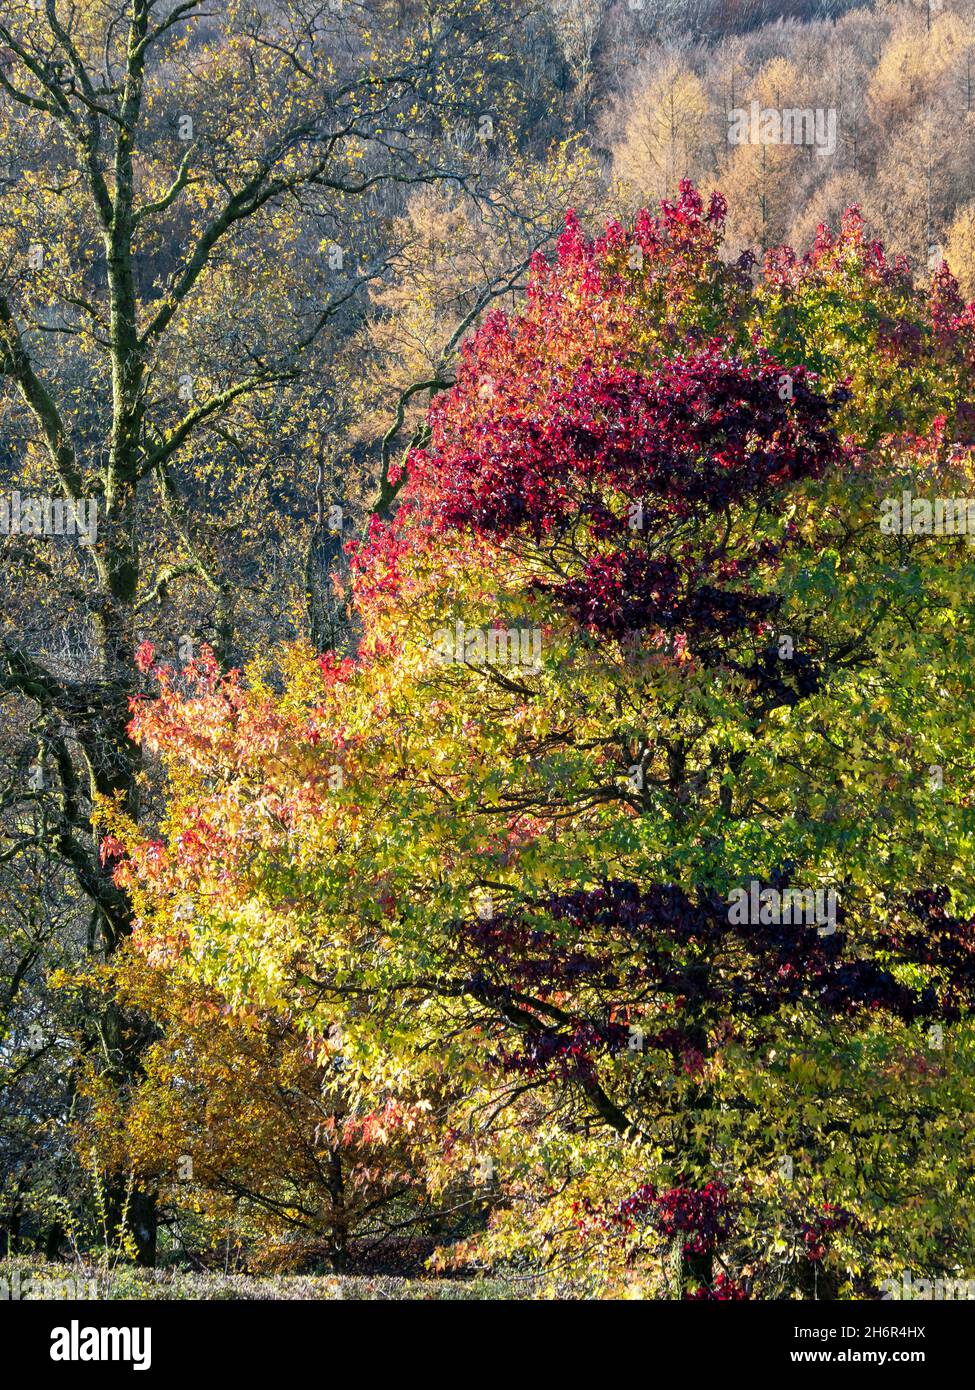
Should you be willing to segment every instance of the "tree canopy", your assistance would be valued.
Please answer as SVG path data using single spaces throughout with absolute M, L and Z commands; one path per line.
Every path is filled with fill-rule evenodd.
M 428 1115 L 424 1192 L 465 1191 L 488 1215 L 449 1258 L 516 1260 L 589 1279 L 594 1289 L 713 1299 L 821 1292 L 865 1297 L 904 1262 L 945 1274 L 971 1265 L 972 988 L 975 983 L 975 885 L 972 881 L 972 553 L 963 535 L 922 525 L 883 526 L 892 500 L 968 495 L 975 324 L 946 268 L 925 288 L 866 236 L 855 208 L 807 254 L 769 253 L 760 269 L 721 257 L 726 204 L 683 183 L 677 198 L 590 241 L 570 213 L 552 260 L 536 254 L 522 306 L 490 315 L 465 343 L 455 384 L 434 399 L 427 438 L 408 455 L 395 509 L 350 547 L 351 593 L 363 635 L 346 657 L 295 643 L 230 672 L 207 650 L 180 670 L 139 649 L 146 687 L 133 703 L 132 737 L 169 775 L 169 798 L 157 835 L 140 831 L 120 801 L 102 801 L 102 853 L 136 906 L 135 952 L 153 968 L 302 1033 L 319 1064 L 339 1055 L 344 1103 L 363 1116 L 395 1102 Z

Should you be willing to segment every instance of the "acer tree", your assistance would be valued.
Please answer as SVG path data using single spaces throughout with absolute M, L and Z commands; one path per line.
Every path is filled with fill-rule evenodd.
M 553 263 L 536 256 L 523 308 L 490 316 L 466 344 L 456 385 L 433 402 L 428 446 L 411 454 L 395 514 L 352 550 L 353 591 L 364 634 L 354 658 L 294 647 L 228 674 L 209 651 L 180 672 L 141 651 L 158 693 L 135 703 L 132 736 L 169 771 L 170 795 L 158 838 L 141 837 L 119 804 L 105 807 L 115 884 L 139 905 L 138 949 L 173 962 L 233 1007 L 282 1011 L 319 1043 L 338 1025 L 354 1089 L 371 1102 L 454 1086 L 424 1178 L 432 1193 L 477 1170 L 493 1210 L 472 1248 L 484 1259 L 522 1255 L 589 1280 L 595 1292 L 630 1287 L 668 1297 L 869 1296 L 893 1269 L 971 1267 L 971 1093 L 975 887 L 966 866 L 972 825 L 971 553 L 962 539 L 881 527 L 881 503 L 896 487 L 944 492 L 971 477 L 967 428 L 975 336 L 948 271 L 926 292 L 864 235 L 855 211 L 805 257 L 773 252 L 753 285 L 748 257 L 730 266 L 719 257 L 726 205 L 683 184 L 678 199 L 590 242 L 570 215 Z

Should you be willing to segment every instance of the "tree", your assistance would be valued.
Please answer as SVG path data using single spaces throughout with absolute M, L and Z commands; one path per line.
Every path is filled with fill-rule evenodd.
M 795 65 L 783 59 L 775 59 L 762 67 L 740 105 L 749 112 L 748 139 L 732 145 L 727 166 L 722 172 L 722 184 L 733 208 L 733 231 L 740 247 L 757 247 L 764 251 L 783 240 L 794 203 L 802 165 L 812 155 L 812 151 L 790 141 L 786 142 L 776 124 L 780 113 L 805 107 L 804 84 Z M 773 112 L 773 129 L 766 132 L 764 113 Z M 755 102 L 759 104 L 758 131 L 753 128 Z M 732 139 L 733 127 L 729 116 L 728 140 Z
M 823 228 L 812 256 L 772 255 L 757 288 L 719 257 L 725 205 L 684 185 L 677 201 L 589 243 L 570 217 L 552 265 L 536 256 L 523 310 L 491 316 L 467 344 L 456 385 L 433 402 L 428 447 L 413 454 L 397 512 L 352 553 L 363 640 L 354 659 L 285 651 L 279 677 L 259 662 L 245 681 L 207 656 L 179 674 L 144 652 L 161 694 L 136 706 L 133 736 L 168 767 L 172 791 L 160 838 L 146 841 L 119 815 L 105 848 L 143 917 L 136 945 L 183 968 L 234 1007 L 285 1010 L 319 1037 L 337 1024 L 362 1091 L 414 1097 L 448 1077 L 458 1086 L 427 1177 L 434 1191 L 476 1166 L 490 1173 L 495 1209 L 479 1250 L 589 1269 L 601 1289 L 628 1281 L 678 1297 L 869 1295 L 892 1269 L 971 1267 L 973 888 L 970 874 L 972 697 L 970 553 L 962 541 L 880 526 L 883 497 L 966 481 L 974 325 L 947 273 L 926 293 L 864 238 L 853 213 L 836 239 Z M 908 410 L 884 421 L 899 380 Z
M 944 249 L 946 261 L 958 279 L 960 291 L 969 301 L 975 294 L 975 203 L 968 203 L 958 209 L 946 233 Z
M 606 0 L 559 0 L 554 17 L 556 34 L 573 82 L 573 98 L 578 108 L 581 125 L 586 125 L 592 94 L 595 51 L 598 45 L 605 15 Z
M 637 191 L 644 203 L 676 195 L 681 178 L 700 178 L 709 139 L 709 116 L 706 92 L 698 77 L 674 59 L 668 59 L 649 81 L 621 105 L 628 113 L 619 143 L 614 152 L 614 173 Z
M 96 1007 L 97 995 L 150 1019 L 156 1033 L 141 1059 L 142 1076 L 137 1087 L 122 1088 L 90 1061 L 80 1077 L 77 1142 L 86 1165 L 99 1174 L 135 1174 L 158 1194 L 161 1220 L 174 1227 L 179 1248 L 193 1259 L 226 1261 L 232 1245 L 251 1266 L 295 1268 L 314 1261 L 340 1271 L 353 1260 L 435 1231 L 439 1213 L 423 1202 L 421 1135 L 429 1126 L 430 1098 L 405 1106 L 393 1100 L 366 1110 L 344 1087 L 341 1037 L 334 1035 L 316 1047 L 284 1017 L 229 1010 L 218 997 L 201 992 L 189 981 L 123 949 L 109 967 L 63 980 L 79 1017 Z
M 507 99 L 506 36 L 517 22 L 514 8 L 495 18 L 486 5 L 426 4 L 421 33 L 415 5 L 231 4 L 217 25 L 199 0 L 167 6 L 156 0 L 63 6 L 15 0 L 0 18 L 1 133 L 12 158 L 0 201 L 0 401 L 7 438 L 3 466 L 11 491 L 72 509 L 88 543 L 55 547 L 25 526 L 4 539 L 6 597 L 0 683 L 14 727 L 31 718 L 41 782 L 12 789 L 5 811 L 12 844 L 22 847 L 35 793 L 44 792 L 46 851 L 71 871 L 89 907 L 88 950 L 110 956 L 132 931 L 131 903 L 102 865 L 90 806 L 106 797 L 135 817 L 152 813 L 138 749 L 127 738 L 128 703 L 141 684 L 134 654 L 147 635 L 186 655 L 207 637 L 225 661 L 267 624 L 289 622 L 292 593 L 261 596 L 293 546 L 295 516 L 307 517 L 308 480 L 325 465 L 306 420 L 341 417 L 342 374 L 328 371 L 363 287 L 384 270 L 387 254 L 375 196 L 398 187 L 446 181 L 476 189 L 481 148 L 463 139 L 479 120 L 488 70 L 500 113 Z M 100 1047 L 121 1079 L 135 1074 L 142 1040 L 111 1007 L 100 1022 Z M 152 1259 L 156 1235 L 152 1195 L 139 1191 L 131 1204 L 142 1257 Z M 289 558 L 300 598 L 308 577 Z

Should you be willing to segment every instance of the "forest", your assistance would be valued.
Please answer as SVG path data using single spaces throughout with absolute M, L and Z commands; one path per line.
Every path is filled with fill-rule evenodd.
M 975 3 L 955 0 L 102 0 L 0 0 L 0 1282 L 7 1298 L 623 1300 L 847 1303 L 975 1298 Z

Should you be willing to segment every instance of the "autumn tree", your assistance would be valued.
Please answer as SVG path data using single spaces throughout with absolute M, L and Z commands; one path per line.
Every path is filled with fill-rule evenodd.
M 553 17 L 556 32 L 571 78 L 573 99 L 577 106 L 581 123 L 586 124 L 591 101 L 594 76 L 594 58 L 605 16 L 606 0 L 558 0 Z
M 644 203 L 675 195 L 681 178 L 699 178 L 706 168 L 708 147 L 712 142 L 712 132 L 709 128 L 713 119 L 703 85 L 696 74 L 682 66 L 678 58 L 669 58 L 627 97 L 621 100 L 622 137 L 614 152 L 614 173 L 632 186 Z
M 975 294 L 975 203 L 968 203 L 958 209 L 947 231 L 944 241 L 945 258 L 958 280 L 960 291 L 969 301 Z
M 99 995 L 152 1022 L 154 1036 L 142 1056 L 139 1084 L 122 1088 L 90 1059 L 79 1077 L 79 1124 L 74 1139 L 91 1174 L 134 1173 L 157 1193 L 160 1221 L 172 1229 L 174 1247 L 196 1262 L 228 1259 L 227 1241 L 250 1268 L 301 1268 L 315 1263 L 340 1271 L 356 1260 L 394 1256 L 402 1246 L 431 1247 L 431 1234 L 445 1228 L 422 1183 L 424 1140 L 436 1096 L 404 1105 L 393 1098 L 368 1109 L 344 1085 L 341 1035 L 335 1033 L 316 1047 L 282 1015 L 230 1010 L 218 996 L 198 990 L 191 980 L 124 950 L 106 967 L 60 978 L 83 1032 L 84 1015 L 98 1008 Z
M 460 1085 L 426 1176 L 432 1192 L 476 1169 L 492 1176 L 495 1212 L 476 1249 L 577 1268 L 602 1292 L 630 1282 L 658 1297 L 869 1296 L 893 1268 L 971 1268 L 973 886 L 970 873 L 972 696 L 970 552 L 961 537 L 880 525 L 894 490 L 944 496 L 970 479 L 973 320 L 946 271 L 927 293 L 848 216 L 836 239 L 824 227 L 810 255 L 770 254 L 759 282 L 720 257 L 725 205 L 683 184 L 678 199 L 590 242 L 570 217 L 552 264 L 536 256 L 523 308 L 490 317 L 467 344 L 456 386 L 433 402 L 429 445 L 411 455 L 396 514 L 353 551 L 354 590 L 364 640 L 346 661 L 294 648 L 242 676 L 222 673 L 212 653 L 180 673 L 143 652 L 161 691 L 135 708 L 133 736 L 168 766 L 172 795 L 160 838 L 147 840 L 118 814 L 106 850 L 141 913 L 137 947 L 174 962 L 237 1009 L 285 1010 L 318 1038 L 339 1025 L 352 1074 L 365 1094 L 413 1097 L 449 1078 Z
M 729 158 L 721 180 L 734 211 L 732 225 L 739 247 L 754 247 L 763 251 L 785 239 L 790 214 L 808 161 L 816 157 L 812 149 L 799 143 L 794 131 L 790 130 L 788 140 L 782 138 L 781 113 L 810 106 L 805 97 L 809 88 L 792 62 L 777 58 L 763 67 L 744 94 L 740 106 L 749 112 L 747 138 L 729 146 Z M 728 141 L 737 132 L 729 115 L 727 130 Z M 766 127 L 766 110 L 774 114 L 771 129 Z

